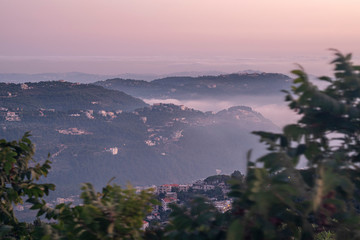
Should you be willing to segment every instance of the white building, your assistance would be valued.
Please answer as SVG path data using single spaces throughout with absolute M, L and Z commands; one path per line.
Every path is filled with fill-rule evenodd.
M 147 230 L 145 229 L 149 227 L 149 222 L 145 221 L 143 221 L 143 224 L 141 229 L 144 231 Z
M 179 187 L 179 185 L 177 184 L 163 184 L 165 185 L 158 186 L 157 191 L 159 193 L 164 193 L 171 192 L 173 187 Z
M 184 185 L 180 185 L 178 186 L 179 190 L 180 191 L 187 192 L 190 186 L 187 184 L 182 184 Z

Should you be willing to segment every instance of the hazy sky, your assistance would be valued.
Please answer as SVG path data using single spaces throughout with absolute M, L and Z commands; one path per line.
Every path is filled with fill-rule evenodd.
M 358 12 L 360 8 L 360 0 L 33 0 L 29 1 L 19 0 L 0 0 L 0 72 L 31 72 L 30 65 L 35 72 L 58 71 L 86 71 L 86 66 L 90 66 L 87 72 L 149 72 L 152 68 L 150 62 L 159 62 L 153 66 L 158 72 L 197 70 L 192 65 L 193 61 L 201 65 L 207 59 L 217 59 L 221 66 L 207 64 L 205 70 L 226 70 L 236 68 L 238 59 L 250 58 L 280 61 L 288 58 L 300 63 L 302 59 L 318 59 L 329 54 L 326 48 L 337 48 L 344 52 L 352 52 L 356 55 L 360 55 L 360 16 Z M 96 71 L 94 63 L 86 65 L 86 61 L 93 61 L 94 56 L 101 56 L 108 61 L 113 61 L 113 68 L 100 67 Z M 48 56 L 81 57 L 88 57 L 82 66 L 78 58 L 72 60 L 56 59 L 53 65 L 47 62 Z M 163 63 L 168 61 L 185 65 L 173 69 Z M 27 60 L 11 56 L 28 56 Z M 77 61 L 78 65 L 65 62 Z M 133 61 L 132 66 L 126 59 Z M 142 60 L 146 64 L 138 65 Z M 112 60 L 107 57 L 117 57 Z

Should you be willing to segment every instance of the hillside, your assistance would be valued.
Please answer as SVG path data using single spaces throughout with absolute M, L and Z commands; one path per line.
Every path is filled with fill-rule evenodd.
M 25 111 L 43 109 L 51 109 L 59 111 L 82 110 L 90 109 L 95 110 L 121 110 L 126 111 L 146 106 L 146 104 L 141 100 L 128 95 L 122 92 L 101 88 L 103 87 L 87 84 L 81 84 L 58 81 L 50 81 L 46 82 L 20 84 L 0 83 L 0 107 L 8 109 L 12 111 L 23 110 Z
M 270 95 L 279 94 L 280 90 L 285 89 L 289 89 L 290 85 L 290 78 L 285 75 L 276 73 L 240 73 L 238 74 L 233 74 L 214 76 L 188 77 L 168 77 L 147 82 L 138 80 L 124 79 L 119 78 L 96 82 L 95 84 L 110 89 L 114 89 L 122 91 L 134 96 L 142 98 L 148 98 L 165 99 L 169 98 L 184 99 L 191 99 L 213 97 L 220 98 L 243 95 Z
M 101 74 L 93 74 L 81 72 L 55 72 L 30 74 L 22 73 L 0 73 L 0 82 L 11 83 L 20 83 L 31 82 L 64 80 L 70 82 L 74 82 L 85 83 L 89 84 L 98 81 L 104 81 L 108 79 L 118 78 L 140 80 L 144 80 L 149 81 L 162 78 L 173 76 L 189 76 L 194 77 L 206 75 L 216 75 L 225 74 L 224 72 L 214 71 L 192 71 L 188 72 L 176 72 L 164 74 L 144 73 L 126 73 L 109 75 Z M 242 72 L 257 72 L 252 70 L 246 70 Z
M 123 184 L 130 182 L 135 185 L 158 184 L 176 182 L 189 182 L 216 173 L 217 169 L 225 173 L 229 173 L 236 169 L 245 170 L 245 155 L 248 150 L 257 146 L 257 138 L 249 134 L 250 130 L 269 129 L 277 129 L 272 123 L 248 107 L 235 107 L 215 113 L 209 112 L 204 113 L 196 110 L 170 104 L 159 104 L 138 109 L 132 112 L 87 109 L 72 111 L 29 109 L 19 110 L 13 118 L 8 116 L 9 111 L 4 109 L 0 110 L 0 137 L 8 139 L 18 139 L 26 131 L 31 131 L 33 141 L 37 147 L 36 158 L 43 161 L 50 152 L 52 163 L 52 169 L 46 181 L 54 182 L 57 186 L 57 195 L 65 195 L 78 191 L 80 182 L 91 182 L 99 187 L 104 185 L 112 177 L 116 177 L 115 182 Z

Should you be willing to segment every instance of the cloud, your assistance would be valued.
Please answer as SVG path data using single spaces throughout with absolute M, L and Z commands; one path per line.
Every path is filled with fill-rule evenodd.
M 233 106 L 237 106 L 242 105 L 252 107 L 254 111 L 261 113 L 264 117 L 270 120 L 279 127 L 283 127 L 287 124 L 296 122 L 299 118 L 299 116 L 288 108 L 285 103 L 281 101 L 280 102 L 278 98 L 270 97 L 246 96 L 244 97 L 240 97 L 228 100 L 207 99 L 195 100 L 189 100 L 167 99 L 143 99 L 146 103 L 150 104 L 159 103 L 168 103 L 179 105 L 184 105 L 190 108 L 202 111 L 212 111 L 217 112 L 222 110 L 227 109 Z

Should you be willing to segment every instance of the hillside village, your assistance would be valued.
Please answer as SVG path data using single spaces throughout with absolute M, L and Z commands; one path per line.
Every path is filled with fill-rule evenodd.
M 88 84 L 79 84 L 57 81 L 20 84 L 0 83 L 0 134 L 2 138 L 11 140 L 18 139 L 26 132 L 30 132 L 32 141 L 36 146 L 35 160 L 39 162 L 45 161 L 49 153 L 52 164 L 47 180 L 56 185 L 56 193 L 52 194 L 53 205 L 66 196 L 73 196 L 79 193 L 80 183 L 91 182 L 98 189 L 105 185 L 109 178 L 114 176 L 116 184 L 125 184 L 129 181 L 136 186 L 143 186 L 150 183 L 157 185 L 165 183 L 187 183 L 199 178 L 211 175 L 218 171 L 230 172 L 236 169 L 245 170 L 245 153 L 251 148 L 255 150 L 261 148 L 257 138 L 248 133 L 252 130 L 265 130 L 278 129 L 275 125 L 251 108 L 242 105 L 215 112 L 202 112 L 182 105 L 155 103 L 151 105 L 123 93 Z M 194 183 L 186 187 L 175 186 L 168 190 L 159 190 L 159 202 L 163 205 L 160 210 L 167 209 L 171 202 L 183 203 L 190 195 L 204 194 L 214 201 L 226 201 L 222 190 L 226 187 L 207 183 L 203 185 Z M 78 197 L 74 196 L 65 201 L 74 203 Z M 222 206 L 221 202 L 216 205 Z
M 151 190 L 154 194 L 160 205 L 155 205 L 152 212 L 144 220 L 143 228 L 145 229 L 153 224 L 165 224 L 168 222 L 168 218 L 171 211 L 171 204 L 188 205 L 190 201 L 197 197 L 206 197 L 218 210 L 218 211 L 223 213 L 231 209 L 232 200 L 227 196 L 230 191 L 228 181 L 232 178 L 228 175 L 216 175 L 188 184 L 166 184 L 155 186 L 156 185 L 143 187 L 137 186 L 135 187 L 137 194 L 142 190 Z M 47 206 L 53 208 L 58 204 L 64 203 L 73 205 L 71 206 L 81 205 L 81 200 L 79 194 L 66 197 L 58 197 L 52 201 L 48 201 Z M 30 210 L 31 204 L 26 203 L 22 205 L 20 204 L 15 207 L 15 211 L 25 216 Z M 230 176 L 243 178 L 243 175 L 238 171 L 236 171 Z

